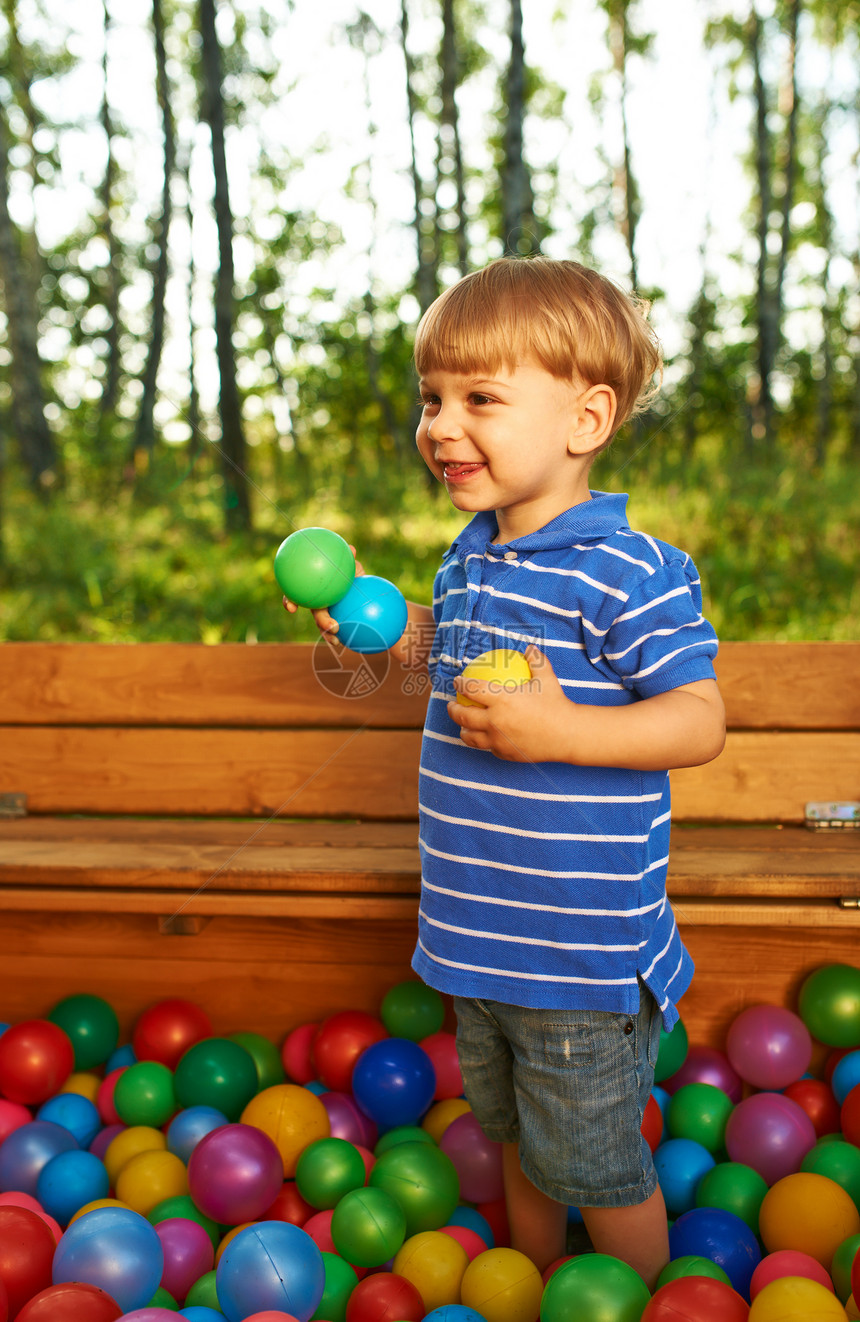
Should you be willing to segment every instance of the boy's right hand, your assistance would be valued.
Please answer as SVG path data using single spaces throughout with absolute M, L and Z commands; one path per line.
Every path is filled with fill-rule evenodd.
M 328 606 L 311 610 L 316 624 L 321 633 L 326 634 L 332 637 L 337 634 L 339 627 L 338 622 L 330 615 Z M 285 609 L 290 613 L 296 613 L 299 608 L 297 604 L 284 596 L 282 602 Z M 356 560 L 355 576 L 363 576 L 365 572 L 361 563 Z M 350 549 L 355 557 L 356 552 L 354 546 L 350 545 Z

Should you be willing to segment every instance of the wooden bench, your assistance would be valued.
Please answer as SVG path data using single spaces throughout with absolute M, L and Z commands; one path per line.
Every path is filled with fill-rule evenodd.
M 385 989 L 409 974 L 419 883 L 415 824 L 423 677 L 379 658 L 348 658 L 342 673 L 322 645 L 16 644 L 0 645 L 0 914 L 0 1019 L 43 1014 L 62 996 L 85 990 L 110 999 L 126 1027 L 146 1005 L 167 995 L 188 996 L 207 1007 L 219 1033 L 252 1028 L 278 1040 L 293 1025 L 351 1006 L 376 1011 Z M 698 972 L 681 1008 L 691 1039 L 722 1046 L 726 1027 L 740 1007 L 758 1001 L 792 1002 L 803 976 L 823 962 L 860 962 L 860 831 L 805 829 L 807 801 L 860 799 L 860 643 L 723 644 L 718 667 L 731 725 L 726 750 L 715 764 L 672 774 L 675 822 L 669 891 Z

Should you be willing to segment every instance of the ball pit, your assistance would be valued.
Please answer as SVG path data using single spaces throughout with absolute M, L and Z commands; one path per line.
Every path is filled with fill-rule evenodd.
M 747 1322 L 749 1310 L 746 1300 L 728 1285 L 719 1280 L 702 1276 L 690 1276 L 679 1278 L 660 1287 L 646 1305 L 641 1315 L 641 1322 L 702 1322 L 719 1319 L 719 1322 Z
M 324 1291 L 325 1277 L 322 1255 L 317 1247 L 302 1230 L 287 1223 L 265 1221 L 249 1226 L 239 1232 L 227 1247 L 216 1269 L 216 1287 L 219 1303 L 229 1322 L 242 1322 L 251 1312 L 269 1309 L 291 1312 L 300 1322 L 306 1322 L 316 1310 Z

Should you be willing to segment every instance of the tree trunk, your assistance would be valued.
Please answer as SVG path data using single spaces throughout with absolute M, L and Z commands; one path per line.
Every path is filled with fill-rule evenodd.
M 753 5 L 746 27 L 746 34 L 753 73 L 755 112 L 755 166 L 758 190 L 756 293 L 756 317 L 758 332 L 757 359 L 757 382 L 753 384 L 750 398 L 753 441 L 763 441 L 769 445 L 772 438 L 773 420 L 772 376 L 776 350 L 773 303 L 768 290 L 768 239 L 771 204 L 771 182 L 770 178 L 771 144 L 767 121 L 768 101 L 761 65 L 762 30 L 759 15 Z
M 148 352 L 142 379 L 143 388 L 134 441 L 136 467 L 140 467 L 139 456 L 151 452 L 155 441 L 154 410 L 157 394 L 157 379 L 165 339 L 165 301 L 169 270 L 168 242 L 172 215 L 171 191 L 176 155 L 175 132 L 164 42 L 164 19 L 161 0 L 152 0 L 152 13 L 157 92 L 162 121 L 163 145 L 163 173 L 161 211 L 155 239 L 157 252 L 152 274 L 151 324 Z
M 401 0 L 400 21 L 401 46 L 404 60 L 407 104 L 407 114 L 410 144 L 410 169 L 413 187 L 414 204 L 413 223 L 416 246 L 416 274 L 415 287 L 421 313 L 433 302 L 438 293 L 438 255 L 435 234 L 428 226 L 425 211 L 427 197 L 417 158 L 415 127 L 417 112 L 417 97 L 414 85 L 414 61 L 408 46 L 409 28 L 408 0 Z
M 628 125 L 627 105 L 628 99 L 627 60 L 629 37 L 627 18 L 629 0 L 617 0 L 609 8 L 609 38 L 614 67 L 619 78 L 620 88 L 620 107 L 622 134 L 622 164 L 618 173 L 618 184 L 621 192 L 623 209 L 621 227 L 628 253 L 631 283 L 634 290 L 638 288 L 638 271 L 636 237 L 641 211 L 639 194 L 633 170 Z
M 108 261 L 105 273 L 106 285 L 104 303 L 108 318 L 108 324 L 103 334 L 107 347 L 104 380 L 99 408 L 98 439 L 101 448 L 109 422 L 117 405 L 121 372 L 120 338 L 121 334 L 120 315 L 121 258 L 119 242 L 113 225 L 112 206 L 116 172 L 116 166 L 113 150 L 114 127 L 108 95 L 108 40 L 110 29 L 110 16 L 108 0 L 104 0 L 102 71 L 103 88 L 100 118 L 106 146 L 106 162 L 100 189 L 102 232 L 108 248 Z
M 540 237 L 534 214 L 534 201 L 529 170 L 524 157 L 525 79 L 525 61 L 522 28 L 522 0 L 510 0 L 510 58 L 506 74 L 505 91 L 504 158 L 501 175 L 502 211 L 502 238 L 506 254 L 527 255 L 540 252 Z
M 469 262 L 464 173 L 459 126 L 459 117 L 456 94 L 459 83 L 459 62 L 454 0 L 442 0 L 443 33 L 440 54 L 441 109 L 439 127 L 437 162 L 437 192 L 445 176 L 442 165 L 450 165 L 456 192 L 456 209 L 453 232 L 456 245 L 457 263 L 461 276 L 469 272 Z
M 22 259 L 19 238 L 8 210 L 9 187 L 8 128 L 3 110 L 0 104 L 0 278 L 4 287 L 8 342 L 10 355 L 11 413 L 13 426 L 31 485 L 38 494 L 45 495 L 56 480 L 56 451 L 44 410 L 45 402 L 38 345 L 37 308 L 27 276 L 28 268 Z
M 226 160 L 221 51 L 216 32 L 215 0 L 200 0 L 199 9 L 202 44 L 202 82 L 203 118 L 210 127 L 214 182 L 214 207 L 219 247 L 219 261 L 215 293 L 215 327 L 220 389 L 219 394 L 219 409 L 222 434 L 221 449 L 225 490 L 225 521 L 228 529 L 248 529 L 251 524 L 250 496 L 246 468 L 246 447 L 236 375 L 235 352 L 233 342 L 234 306 L 233 221 L 230 203 Z

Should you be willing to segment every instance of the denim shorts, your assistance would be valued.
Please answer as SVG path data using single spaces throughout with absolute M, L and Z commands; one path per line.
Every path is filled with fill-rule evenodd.
M 493 1001 L 455 998 L 458 1052 L 467 1099 L 485 1135 L 493 1141 L 518 1143 L 522 1171 L 539 1190 L 565 1205 L 579 1207 L 617 1207 L 641 1204 L 655 1192 L 657 1180 L 651 1153 L 641 1133 L 641 1124 L 652 1085 L 660 1040 L 661 1014 L 653 997 L 640 981 L 640 1008 L 635 1015 L 593 1011 L 530 1009 Z

